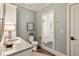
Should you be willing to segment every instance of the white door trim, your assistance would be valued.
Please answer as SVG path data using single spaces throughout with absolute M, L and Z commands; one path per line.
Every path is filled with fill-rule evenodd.
M 76 5 L 78 3 L 70 3 L 72 4 L 67 4 L 67 55 L 70 56 L 71 54 L 71 45 L 70 32 L 70 18 L 71 20 L 70 15 L 70 8 L 72 5 Z

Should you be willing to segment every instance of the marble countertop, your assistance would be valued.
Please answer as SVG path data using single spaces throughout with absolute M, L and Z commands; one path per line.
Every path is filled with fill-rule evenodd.
M 6 48 L 4 47 L 0 49 L 0 55 L 5 56 L 15 53 L 19 52 L 26 49 L 32 48 L 32 45 L 25 41 L 19 37 L 15 38 L 18 39 L 14 44 L 13 48 Z

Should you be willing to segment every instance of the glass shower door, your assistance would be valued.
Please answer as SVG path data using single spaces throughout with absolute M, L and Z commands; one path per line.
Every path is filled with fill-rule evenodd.
M 43 39 L 44 40 L 42 40 L 45 47 L 49 48 L 54 50 L 55 48 L 54 35 L 54 10 L 49 10 L 51 11 L 48 11 L 43 14 L 42 15 L 42 21 L 43 19 L 42 27 Z

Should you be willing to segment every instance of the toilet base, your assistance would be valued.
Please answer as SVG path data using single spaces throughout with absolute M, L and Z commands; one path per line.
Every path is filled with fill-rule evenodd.
M 37 46 L 34 46 L 32 49 L 32 50 L 37 51 Z

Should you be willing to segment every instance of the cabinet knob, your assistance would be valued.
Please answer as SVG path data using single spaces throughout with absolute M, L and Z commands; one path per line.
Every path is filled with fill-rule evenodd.
M 71 40 L 77 40 L 73 37 L 71 37 Z

